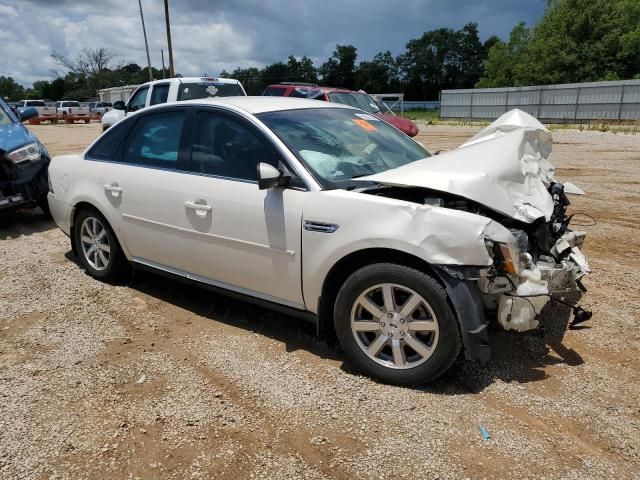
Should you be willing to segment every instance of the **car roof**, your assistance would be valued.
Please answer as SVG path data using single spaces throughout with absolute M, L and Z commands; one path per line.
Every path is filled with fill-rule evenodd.
M 201 77 L 175 77 L 164 79 L 160 79 L 147 82 L 140 85 L 154 85 L 158 83 L 167 83 L 171 82 L 184 83 L 191 83 L 210 82 L 230 84 L 240 84 L 240 81 L 236 79 L 220 77 L 205 76 Z
M 363 93 L 340 87 L 317 86 L 313 86 L 306 84 L 272 84 L 266 88 L 288 88 L 292 89 L 299 88 L 304 88 L 310 90 L 321 91 L 324 93 L 338 92 L 351 93 Z
M 256 114 L 275 111 L 301 109 L 324 108 L 338 108 L 353 109 L 353 107 L 341 104 L 324 102 L 325 101 L 311 100 L 302 98 L 282 97 L 256 96 L 238 96 L 234 97 L 220 97 L 182 101 L 178 104 L 192 104 L 234 107 L 245 111 L 252 114 Z M 164 104 L 170 106 L 175 106 L 175 103 Z

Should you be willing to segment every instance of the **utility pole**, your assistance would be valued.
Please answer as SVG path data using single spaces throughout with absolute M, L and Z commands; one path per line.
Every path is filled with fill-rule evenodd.
M 170 78 L 174 77 L 175 71 L 174 73 L 174 68 L 172 47 L 170 27 L 169 13 L 168 0 L 164 0 L 165 14 L 166 26 L 168 46 L 169 60 L 169 76 Z
M 162 67 L 163 75 L 163 79 L 166 78 L 166 72 L 164 60 L 164 53 L 162 48 L 161 51 Z
M 142 6 L 141 4 L 141 0 L 139 0 L 140 15 L 141 17 L 143 32 L 145 44 L 146 53 L 148 65 L 149 77 L 149 81 L 153 81 L 153 76 L 151 64 L 148 44 L 145 25 L 143 14 Z

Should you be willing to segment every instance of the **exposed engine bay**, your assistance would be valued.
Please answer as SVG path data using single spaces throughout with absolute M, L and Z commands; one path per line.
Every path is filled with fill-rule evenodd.
M 505 114 L 460 147 L 444 154 L 418 161 L 396 169 L 362 178 L 377 183 L 361 192 L 392 198 L 430 207 L 468 212 L 491 220 L 508 230 L 509 241 L 497 240 L 489 235 L 482 237 L 492 265 L 478 269 L 480 273 L 469 279 L 476 280 L 487 311 L 497 311 L 497 321 L 505 330 L 526 331 L 539 327 L 538 318 L 543 307 L 552 299 L 565 303 L 559 296 L 576 291 L 586 291 L 580 280 L 591 271 L 581 249 L 587 232 L 571 229 L 572 216 L 566 213 L 570 202 L 566 194 L 585 194 L 572 183 L 563 184 L 554 179 L 554 167 L 546 160 L 551 151 L 551 133 L 533 117 L 517 109 Z M 590 313 L 570 304 L 577 313 L 575 322 L 590 318 Z

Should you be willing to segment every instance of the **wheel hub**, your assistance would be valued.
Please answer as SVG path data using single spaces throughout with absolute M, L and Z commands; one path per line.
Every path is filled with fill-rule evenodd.
M 394 338 L 399 339 L 404 337 L 406 333 L 406 319 L 396 312 L 388 312 L 380 319 L 379 323 L 382 334 L 392 339 Z

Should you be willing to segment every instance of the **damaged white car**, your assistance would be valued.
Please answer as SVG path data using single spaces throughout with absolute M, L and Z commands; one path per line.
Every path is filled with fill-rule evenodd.
M 581 193 L 577 187 L 555 181 L 548 159 L 552 137 L 542 124 L 520 110 L 510 111 L 456 150 L 435 156 L 381 119 L 351 107 L 299 99 L 238 97 L 201 100 L 148 108 L 119 121 L 82 154 L 56 157 L 51 162 L 49 204 L 57 224 L 68 236 L 81 264 L 92 277 L 112 281 L 134 268 L 145 268 L 253 301 L 316 322 L 319 332 L 335 331 L 347 358 L 362 371 L 392 384 L 416 384 L 433 380 L 448 369 L 462 350 L 467 359 L 489 360 L 488 318 L 495 317 L 505 329 L 523 331 L 537 328 L 541 308 L 555 295 L 578 289 L 589 268 L 581 249 L 585 233 L 569 229 L 566 193 Z

